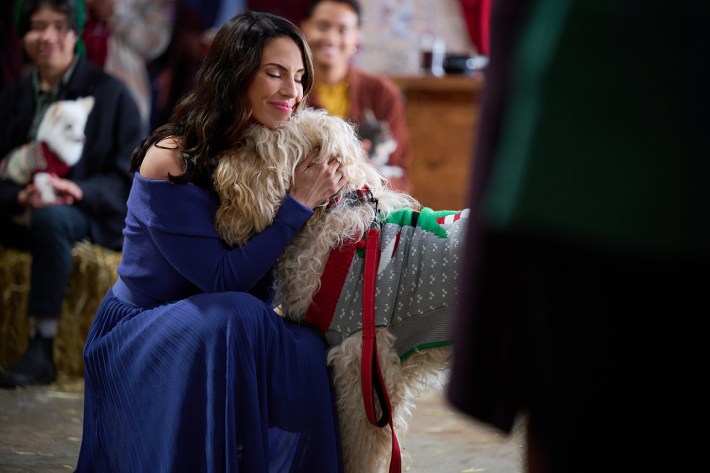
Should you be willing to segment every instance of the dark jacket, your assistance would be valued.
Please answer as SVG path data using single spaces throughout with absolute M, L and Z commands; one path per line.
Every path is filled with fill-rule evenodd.
M 95 102 L 85 129 L 86 141 L 81 159 L 71 170 L 67 177 L 79 185 L 83 192 L 83 199 L 76 205 L 86 213 L 90 220 L 89 236 L 96 244 L 113 249 L 120 249 L 122 244 L 122 231 L 126 214 L 126 202 L 132 180 L 129 169 L 132 152 L 145 134 L 140 121 L 137 107 L 123 83 L 81 58 L 68 82 L 60 94 L 59 99 L 75 99 L 89 95 L 94 96 Z M 26 143 L 35 109 L 34 95 L 31 76 L 21 82 L 0 92 L 0 158 L 5 157 L 11 150 Z M 10 213 L 22 211 L 16 203 L 17 194 L 22 187 L 9 180 L 0 179 L 0 206 Z

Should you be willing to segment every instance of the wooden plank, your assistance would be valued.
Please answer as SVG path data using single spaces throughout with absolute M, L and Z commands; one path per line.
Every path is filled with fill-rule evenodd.
M 414 188 L 413 194 L 423 205 L 436 209 L 460 209 L 466 207 L 469 180 L 473 162 L 472 152 L 474 148 L 480 113 L 483 77 L 479 74 L 472 76 L 445 76 L 440 78 L 424 76 L 392 77 L 405 95 L 407 102 L 407 120 L 413 146 L 413 160 L 410 170 Z

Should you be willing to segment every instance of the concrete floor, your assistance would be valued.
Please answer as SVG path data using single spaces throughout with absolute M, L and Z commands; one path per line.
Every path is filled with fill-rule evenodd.
M 72 472 L 75 466 L 81 440 L 83 409 L 83 384 L 81 380 L 65 380 L 46 387 L 37 387 L 12 390 L 0 389 L 0 473 L 40 472 L 45 473 Z M 418 402 L 409 431 L 403 442 L 403 452 L 410 456 L 403 461 L 403 471 L 409 473 L 522 473 L 522 437 L 519 431 L 510 436 L 504 436 L 452 410 L 447 404 L 440 393 L 427 393 Z

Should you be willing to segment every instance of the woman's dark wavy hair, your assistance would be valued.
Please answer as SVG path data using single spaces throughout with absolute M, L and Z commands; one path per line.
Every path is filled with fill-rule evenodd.
M 180 183 L 190 182 L 201 187 L 213 189 L 213 174 L 222 151 L 238 145 L 251 116 L 251 108 L 246 91 L 260 68 L 263 47 L 271 40 L 282 37 L 291 38 L 300 49 L 305 70 L 302 79 L 304 98 L 299 105 L 298 110 L 305 106 L 305 99 L 313 84 L 313 69 L 311 53 L 304 36 L 294 24 L 279 16 L 270 13 L 249 11 L 236 16 L 223 25 L 217 33 L 199 71 L 194 89 L 183 97 L 174 108 L 168 123 L 158 128 L 136 148 L 132 156 L 131 172 L 138 170 L 149 148 L 163 139 L 171 136 L 182 137 L 186 170 L 182 176 L 170 176 L 171 182 Z

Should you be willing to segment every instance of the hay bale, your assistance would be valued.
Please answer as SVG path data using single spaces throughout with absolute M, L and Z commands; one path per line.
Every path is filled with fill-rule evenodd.
M 122 253 L 103 248 L 86 241 L 76 243 L 72 251 L 73 259 L 72 271 L 63 303 L 63 311 L 58 334 L 54 347 L 55 360 L 59 376 L 76 377 L 83 376 L 82 349 L 95 312 L 106 293 L 117 278 L 116 269 Z M 2 290 L 0 302 L 0 366 L 5 367 L 12 365 L 25 352 L 31 321 L 26 314 L 31 258 L 30 253 L 0 246 L 0 286 Z
M 0 246 L 0 366 L 6 367 L 13 363 L 26 349 L 28 333 L 30 329 L 30 321 L 26 315 L 27 297 L 29 285 L 31 257 L 29 253 L 6 248 Z

